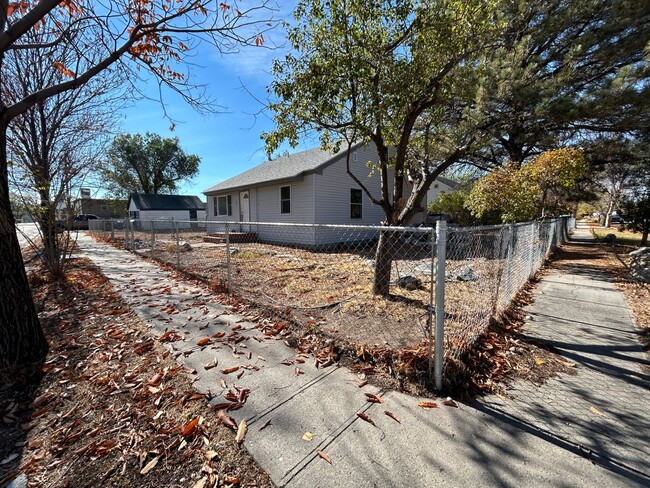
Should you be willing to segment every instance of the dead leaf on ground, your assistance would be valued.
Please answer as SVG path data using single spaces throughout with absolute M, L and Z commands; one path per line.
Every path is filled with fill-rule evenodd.
M 190 421 L 186 424 L 182 430 L 181 435 L 184 437 L 191 435 L 194 431 L 199 422 L 199 417 L 196 417 Z
M 159 385 L 161 382 L 163 378 L 163 374 L 162 373 L 158 373 L 149 381 L 149 385 L 154 387 Z
M 217 366 L 218 364 L 218 359 L 215 357 L 211 362 L 204 365 L 204 369 L 207 370 L 209 370 Z
M 198 346 L 204 346 L 210 344 L 212 341 L 213 340 L 209 337 L 205 337 L 196 342 Z
M 330 464 L 333 464 L 331 458 L 324 452 L 320 450 L 317 450 L 317 455 L 326 461 Z
M 422 401 L 424 402 L 419 402 L 418 405 L 419 406 L 424 409 L 428 410 L 429 409 L 437 408 L 439 406 L 436 404 L 438 403 Z
M 367 422 L 373 425 L 375 425 L 374 421 L 370 418 L 370 416 L 362 412 L 358 412 L 357 415 L 358 417 Z
M 305 432 L 305 433 L 302 437 L 302 439 L 309 442 L 310 441 L 313 439 L 313 434 L 310 432 Z
M 239 370 L 240 367 L 238 366 L 235 366 L 221 370 L 222 373 L 225 374 L 229 374 Z
M 140 472 L 141 475 L 145 475 L 148 473 L 156 466 L 160 459 L 160 456 L 157 456 L 154 458 L 148 463 L 144 466 Z
M 385 414 L 393 419 L 399 423 L 401 423 L 400 419 L 393 413 L 389 411 L 385 410 L 387 411 L 384 411 Z
M 593 406 L 591 406 L 590 409 L 590 411 L 596 415 L 601 416 L 601 417 L 605 416 L 605 414 L 597 408 Z
M 206 451 L 204 454 L 206 458 L 208 461 L 212 461 L 214 459 L 218 456 L 218 453 L 216 451 L 210 450 L 211 451 Z
M 229 427 L 233 430 L 237 430 L 237 425 L 234 419 L 226 414 L 222 409 L 218 410 L 217 415 L 220 421 L 225 425 Z
M 455 401 L 449 397 L 444 401 L 442 403 L 445 405 L 450 407 L 459 408 L 459 406 L 456 401 Z
M 208 478 L 209 477 L 205 476 L 199 480 L 194 484 L 192 488 L 205 488 L 206 485 L 208 481 Z
M 244 441 L 247 430 L 247 426 L 246 422 L 243 418 L 238 426 L 237 433 L 235 440 L 236 440 L 237 444 L 241 445 Z
M 366 398 L 367 396 L 367 401 L 373 403 L 383 403 L 383 399 L 380 397 L 374 394 L 370 393 L 365 393 Z

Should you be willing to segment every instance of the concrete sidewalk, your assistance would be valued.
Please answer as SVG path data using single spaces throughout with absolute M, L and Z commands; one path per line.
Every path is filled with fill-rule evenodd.
M 358 387 L 360 379 L 354 372 L 334 366 L 317 370 L 313 358 L 302 357 L 282 342 L 261 333 L 255 316 L 247 316 L 245 311 L 215 302 L 205 289 L 174 279 L 170 273 L 130 253 L 118 250 L 80 234 L 78 245 L 102 270 L 125 300 L 151 328 L 152 335 L 160 335 L 168 329 L 177 331 L 184 339 L 170 344 L 176 355 L 192 370 L 197 390 L 214 392 L 213 404 L 225 402 L 223 395 L 233 384 L 251 391 L 243 408 L 231 413 L 237 421 L 245 417 L 249 425 L 245 446 L 278 486 L 367 487 L 377 486 L 416 487 L 443 483 L 447 486 L 625 486 L 641 486 L 649 480 L 642 475 L 606 461 L 598 465 L 586 459 L 575 445 L 485 405 L 448 407 L 424 410 L 417 405 L 421 399 L 394 392 L 383 392 L 372 386 Z M 231 347 L 217 344 L 203 349 L 196 347 L 197 340 L 219 332 L 232 335 Z M 386 403 L 373 404 L 366 401 L 365 393 L 380 394 Z M 319 449 L 331 457 L 332 465 L 317 455 Z M 374 426 L 357 416 L 362 411 L 374 421 Z M 219 366 L 209 370 L 203 367 L 216 358 Z M 235 366 L 241 367 L 236 373 L 226 374 L 222 371 Z M 385 410 L 394 413 L 401 423 L 386 415 Z M 220 385 L 222 379 L 228 384 L 225 391 Z
M 555 271 L 543 277 L 534 292 L 534 303 L 525 310 L 531 318 L 526 325 L 525 332 L 528 338 L 552 346 L 555 351 L 576 365 L 576 375 L 562 375 L 549 381 L 540 387 L 520 381 L 511 386 L 506 402 L 494 397 L 487 399 L 486 405 L 578 447 L 598 462 L 613 464 L 630 473 L 645 474 L 647 485 L 650 485 L 650 363 L 643 350 L 623 293 L 616 288 L 609 274 L 577 261 L 561 271 Z M 573 235 L 573 249 L 577 251 L 596 245 L 590 230 L 578 228 Z

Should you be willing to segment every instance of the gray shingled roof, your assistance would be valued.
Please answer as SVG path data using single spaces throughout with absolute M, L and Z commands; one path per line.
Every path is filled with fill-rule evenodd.
M 206 194 L 221 191 L 253 186 L 265 183 L 295 178 L 303 174 L 316 169 L 328 162 L 341 153 L 336 153 L 329 151 L 325 151 L 319 148 L 314 148 L 309 150 L 278 158 L 274 160 L 267 161 L 263 163 L 207 189 L 202 193 Z
M 139 210 L 206 210 L 206 205 L 198 196 L 182 195 L 142 194 L 144 193 L 132 193 L 129 198 L 129 206 L 131 201 L 134 201 Z
M 458 181 L 452 180 L 441 176 L 437 176 L 436 180 L 448 186 L 453 189 L 456 189 L 460 184 Z

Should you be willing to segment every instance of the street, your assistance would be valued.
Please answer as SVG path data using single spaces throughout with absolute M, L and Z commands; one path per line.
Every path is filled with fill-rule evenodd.
M 29 245 L 29 241 L 33 240 L 39 236 L 39 229 L 36 223 L 20 223 L 16 225 L 17 229 L 17 234 L 19 242 L 21 248 Z

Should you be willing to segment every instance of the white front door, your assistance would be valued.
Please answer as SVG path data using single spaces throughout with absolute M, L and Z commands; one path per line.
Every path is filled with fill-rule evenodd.
M 249 191 L 243 191 L 239 193 L 240 222 L 250 222 L 250 204 Z M 242 225 L 242 231 L 247 232 L 249 231 L 249 226 L 243 227 Z

